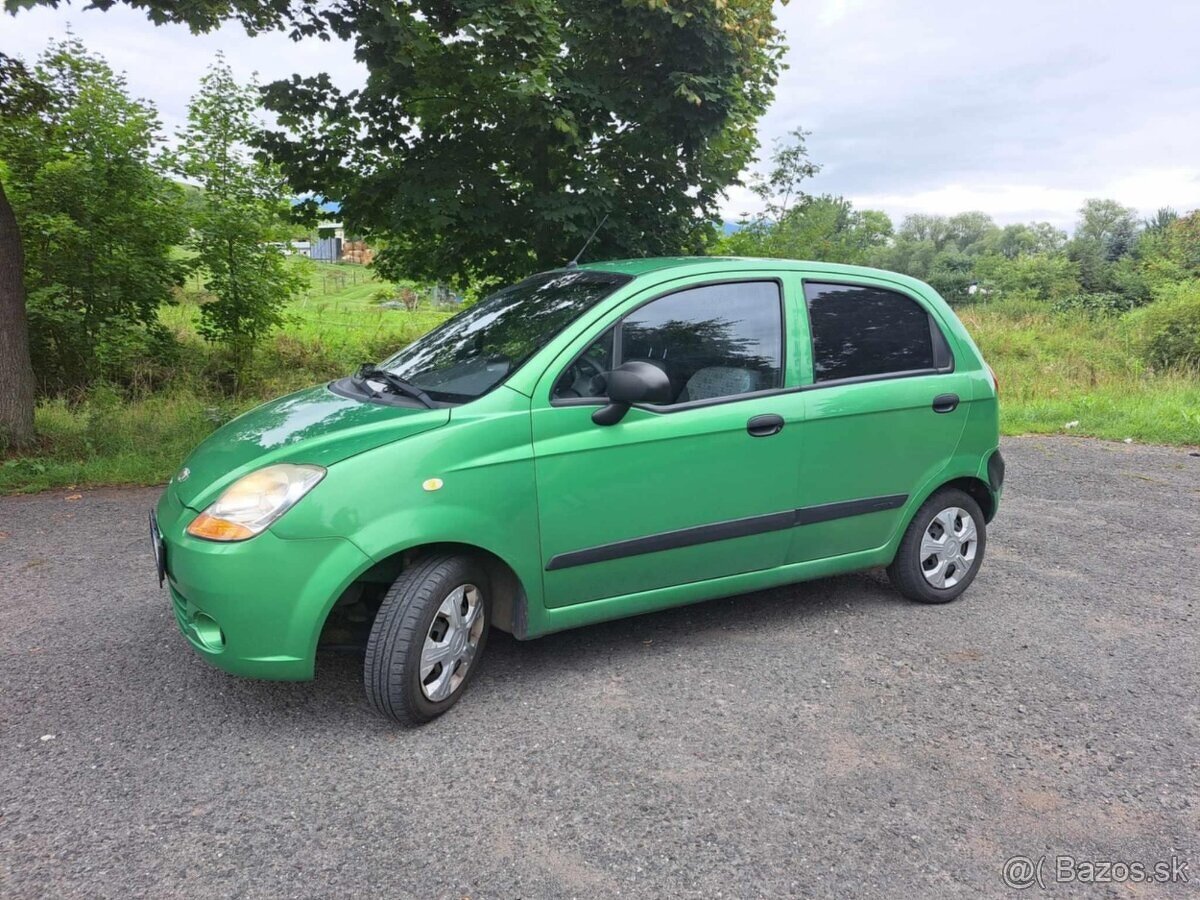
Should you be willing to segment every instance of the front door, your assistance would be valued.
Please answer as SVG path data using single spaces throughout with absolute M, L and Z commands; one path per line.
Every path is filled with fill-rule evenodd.
M 806 417 L 803 427 L 803 470 L 798 498 L 798 520 L 787 562 L 809 561 L 877 548 L 885 544 L 899 526 L 910 494 L 943 468 L 954 454 L 963 430 L 971 400 L 971 376 L 955 371 L 953 352 L 934 316 L 915 296 L 877 284 L 833 284 L 806 280 L 804 288 L 810 334 L 803 339 L 805 356 L 812 359 L 812 381 L 805 387 Z
M 787 386 L 783 289 L 778 280 L 749 280 L 678 288 L 645 302 L 634 299 L 622 319 L 587 337 L 547 373 L 535 392 L 532 418 L 546 606 L 557 607 L 778 566 L 785 556 L 799 474 L 798 442 L 802 415 L 802 397 L 782 390 Z M 643 360 L 664 369 L 672 383 L 673 401 L 660 406 L 634 406 L 617 425 L 597 426 L 591 416 L 603 402 L 603 372 L 630 360 Z

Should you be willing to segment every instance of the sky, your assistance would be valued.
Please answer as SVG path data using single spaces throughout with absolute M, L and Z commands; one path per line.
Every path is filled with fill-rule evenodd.
M 777 138 L 799 127 L 811 132 L 808 150 L 823 171 L 808 184 L 810 192 L 843 194 L 860 207 L 882 209 L 898 221 L 911 212 L 949 214 L 978 208 L 1002 223 L 1042 220 L 1070 229 L 1085 198 L 1111 197 L 1148 215 L 1163 205 L 1186 211 L 1200 204 L 1200 0 L 1090 0 L 1011 0 L 1005 3 L 955 0 L 793 0 L 777 12 L 789 48 L 774 102 L 758 127 L 765 154 Z M 155 27 L 131 10 L 87 11 L 78 3 L 55 10 L 40 8 L 0 18 L 0 51 L 31 58 L 70 27 L 87 46 L 127 75 L 132 93 L 154 102 L 169 133 L 182 124 L 188 99 L 217 50 L 223 51 L 241 79 L 257 72 L 261 80 L 327 71 L 340 86 L 355 86 L 364 77 L 348 45 L 311 41 L 295 44 L 279 33 L 249 38 L 235 25 L 202 37 L 176 26 Z M 759 201 L 743 188 L 734 187 L 722 207 L 726 219 L 757 211 Z

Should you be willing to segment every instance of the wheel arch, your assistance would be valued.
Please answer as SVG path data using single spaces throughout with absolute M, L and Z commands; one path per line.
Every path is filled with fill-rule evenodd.
M 397 549 L 377 560 L 358 575 L 342 592 L 326 611 L 320 627 L 323 631 L 341 603 L 358 598 L 366 585 L 389 585 L 419 557 L 432 553 L 454 553 L 473 557 L 483 563 L 488 575 L 492 593 L 491 602 L 492 624 L 518 638 L 525 638 L 527 630 L 527 597 L 523 583 L 513 567 L 504 559 L 489 549 L 470 543 L 451 541 L 435 541 Z
M 985 481 L 976 475 L 961 474 L 948 478 L 934 478 L 925 489 L 917 492 L 910 498 L 905 515 L 899 522 L 888 543 L 891 553 L 895 552 L 906 530 L 918 511 L 931 496 L 945 488 L 954 488 L 964 491 L 978 503 L 984 515 L 985 524 L 990 524 L 997 511 L 997 499 Z
M 957 488 L 972 497 L 979 505 L 984 514 L 985 523 L 990 523 L 995 516 L 996 508 L 996 500 L 988 484 L 977 476 L 963 476 L 944 482 L 927 495 L 926 499 L 937 491 L 946 488 Z

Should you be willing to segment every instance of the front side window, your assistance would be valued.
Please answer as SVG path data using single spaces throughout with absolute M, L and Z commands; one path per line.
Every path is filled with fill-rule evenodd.
M 659 367 L 667 374 L 672 386 L 672 404 L 715 399 L 782 387 L 782 304 L 778 283 L 765 281 L 712 285 L 688 289 L 662 297 L 637 308 L 580 354 L 555 382 L 554 399 L 605 397 L 604 372 L 626 362 L 643 360 Z
M 815 382 L 936 369 L 934 334 L 940 335 L 926 310 L 911 298 L 897 292 L 875 287 L 805 282 L 805 295 L 809 313 L 813 350 L 814 378 Z
M 384 361 L 379 368 L 424 391 L 433 400 L 448 402 L 468 402 L 489 391 L 515 371 L 571 322 L 628 281 L 629 276 L 590 270 L 541 273 L 491 295 L 450 319 L 446 323 Z

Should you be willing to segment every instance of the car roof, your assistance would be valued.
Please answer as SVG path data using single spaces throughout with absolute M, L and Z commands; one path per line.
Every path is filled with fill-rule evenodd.
M 633 277 L 670 270 L 679 270 L 678 275 L 684 275 L 689 270 L 702 270 L 717 273 L 723 270 L 743 272 L 750 270 L 779 271 L 801 271 L 835 277 L 867 276 L 886 279 L 920 289 L 931 290 L 922 281 L 895 272 L 862 266 L 814 261 L 772 258 L 703 256 L 622 259 L 591 262 L 579 265 L 579 269 L 618 273 Z

